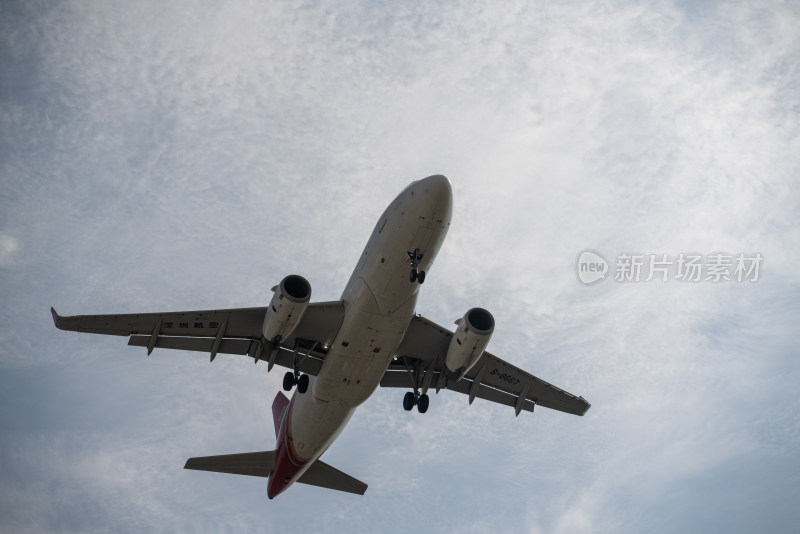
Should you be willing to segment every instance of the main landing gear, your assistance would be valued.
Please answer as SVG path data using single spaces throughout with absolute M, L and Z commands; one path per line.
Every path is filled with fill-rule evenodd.
M 427 392 L 430 382 L 431 375 L 425 372 L 420 377 L 420 362 L 417 360 L 413 370 L 409 364 L 408 359 L 404 357 L 403 362 L 413 385 L 413 391 L 406 392 L 403 399 L 403 407 L 405 411 L 411 411 L 416 406 L 420 414 L 426 413 L 429 407 L 429 398 Z M 420 393 L 420 387 L 422 387 L 422 393 Z
M 302 394 L 306 392 L 308 388 L 310 380 L 308 374 L 297 375 L 291 371 L 289 371 L 284 375 L 283 384 L 283 389 L 287 392 L 291 390 L 293 386 L 297 385 L 298 392 Z
M 423 414 L 427 412 L 429 405 L 429 398 L 427 394 L 420 394 L 416 392 L 407 392 L 404 397 L 403 402 L 403 408 L 407 411 L 411 411 L 416 405 L 419 412 Z
M 288 392 L 296 385 L 300 394 L 304 394 L 308 389 L 310 380 L 308 374 L 301 374 L 299 370 L 298 351 L 299 343 L 296 339 L 294 349 L 293 366 L 292 371 L 288 371 L 284 376 L 283 383 L 283 389 Z M 316 343 L 312 348 L 311 351 L 316 347 Z
M 419 269 L 419 263 L 423 256 L 420 252 L 419 248 L 417 248 L 412 252 L 407 252 L 409 260 L 412 266 L 412 269 L 410 273 L 410 282 L 417 282 L 421 284 L 425 281 L 425 271 Z

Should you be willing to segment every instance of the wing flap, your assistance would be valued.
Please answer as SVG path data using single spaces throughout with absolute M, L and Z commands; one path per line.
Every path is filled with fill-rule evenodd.
M 215 338 L 172 337 L 167 336 L 159 336 L 154 347 L 159 348 L 190 351 L 195 351 L 209 353 L 213 346 Z M 249 339 L 223 338 L 217 352 L 223 354 L 247 355 L 254 357 L 258 343 Z M 301 354 L 298 363 L 298 369 L 301 373 L 305 373 L 314 376 L 318 375 L 322 365 L 322 358 L 315 353 L 313 355 Z M 293 367 L 294 352 L 281 346 L 275 359 L 275 364 L 289 368 Z M 128 344 L 129 346 L 148 347 L 152 336 L 144 335 L 131 335 Z M 262 353 L 261 358 L 266 359 L 267 355 Z
M 476 397 L 500 404 L 515 407 L 519 397 L 512 394 L 501 391 L 481 383 L 476 393 Z M 413 388 L 413 381 L 407 371 L 403 370 L 389 370 L 384 375 L 380 383 L 381 387 Z M 459 381 L 448 380 L 444 388 L 468 395 L 474 381 L 467 379 L 463 379 Z M 521 410 L 533 412 L 534 408 L 534 403 L 530 400 L 525 400 L 522 406 Z M 434 372 L 431 383 L 436 384 L 440 377 L 440 372 Z
M 182 337 L 159 336 L 156 341 L 155 348 L 173 349 L 190 351 L 211 352 L 215 338 Z M 220 353 L 244 355 L 248 353 L 252 340 L 246 339 L 224 338 L 221 342 L 218 352 Z M 151 337 L 147 335 L 131 335 L 128 344 L 130 346 L 148 347 Z
M 207 471 L 251 476 L 268 477 L 275 466 L 275 451 L 262 451 L 255 452 L 210 456 L 189 458 L 184 467 L 186 469 Z

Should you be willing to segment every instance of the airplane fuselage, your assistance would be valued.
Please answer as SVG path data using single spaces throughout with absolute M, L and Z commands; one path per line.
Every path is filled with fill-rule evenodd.
M 414 313 L 420 284 L 409 280 L 411 268 L 409 253 L 420 252 L 419 269 L 427 271 L 438 252 L 449 228 L 452 212 L 452 193 L 450 183 L 444 176 L 436 175 L 414 182 L 395 198 L 379 219 L 342 294 L 345 312 L 341 328 L 330 346 L 319 375 L 311 378 L 309 389 L 301 394 L 296 390 L 284 414 L 278 438 L 276 464 L 268 483 L 268 497 L 273 498 L 292 484 L 320 457 L 342 431 L 357 407 L 374 392 L 401 343 Z

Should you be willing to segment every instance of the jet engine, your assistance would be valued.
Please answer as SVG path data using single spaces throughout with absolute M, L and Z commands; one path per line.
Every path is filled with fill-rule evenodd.
M 270 342 L 279 342 L 289 337 L 299 323 L 310 299 L 311 287 L 309 283 L 304 277 L 297 275 L 288 275 L 278 285 L 272 288 L 274 294 L 266 313 L 262 329 L 263 337 Z
M 445 366 L 446 374 L 452 378 L 460 379 L 475 365 L 482 355 L 492 335 L 495 323 L 493 316 L 487 310 L 480 308 L 472 308 L 460 319 L 456 321 L 458 327 L 451 340 L 446 357 Z

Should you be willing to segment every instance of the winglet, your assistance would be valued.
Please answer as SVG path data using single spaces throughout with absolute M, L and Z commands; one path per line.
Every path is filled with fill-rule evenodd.
M 578 415 L 582 416 L 586 414 L 591 407 L 591 404 L 587 401 L 581 396 L 579 396 L 578 399 L 584 402 L 586 406 L 585 407 L 584 411 Z
M 59 325 L 60 321 L 61 318 L 53 307 L 52 306 L 50 310 L 53 318 L 54 324 L 57 328 L 61 329 L 60 324 Z

